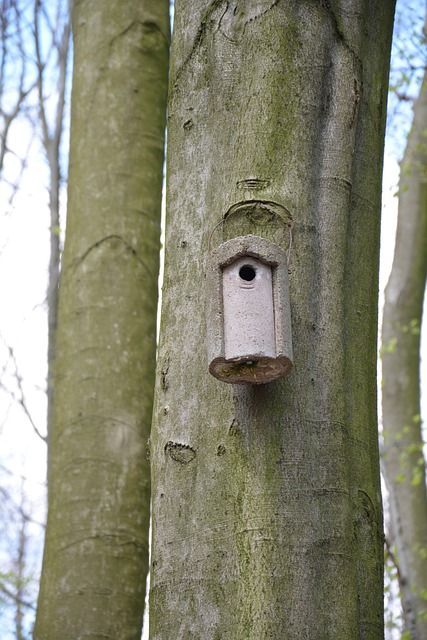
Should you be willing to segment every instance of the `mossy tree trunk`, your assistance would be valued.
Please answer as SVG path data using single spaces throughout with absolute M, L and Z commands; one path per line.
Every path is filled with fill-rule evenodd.
M 140 639 L 147 568 L 150 482 L 146 450 L 151 420 L 154 375 L 161 194 L 169 43 L 169 3 L 125 0 L 113 1 L 79 0 L 74 5 L 74 60 L 67 230 L 61 278 L 54 388 L 54 418 L 50 441 L 48 520 L 41 586 L 34 637 L 40 640 L 74 639 L 88 637 Z
M 295 0 L 246 2 L 183 0 L 176 2 L 170 83 L 165 274 L 154 421 L 151 445 L 153 524 L 150 609 L 151 640 L 207 639 L 236 640 L 323 638 L 342 640 L 383 638 L 382 609 L 383 542 L 376 409 L 377 303 L 381 174 L 389 60 L 394 2 L 360 0 L 317 2 Z M 222 240 L 249 233 L 262 236 L 289 250 L 289 225 L 293 225 L 289 272 L 293 338 L 294 368 L 288 378 L 262 385 L 232 385 L 219 382 L 208 373 L 205 311 L 208 241 L 215 226 L 223 221 L 211 238 L 212 249 Z
M 427 268 L 427 78 L 426 73 L 414 111 L 414 120 L 401 166 L 398 219 L 394 259 L 391 274 L 386 288 L 382 334 L 382 357 L 383 377 L 382 400 L 384 439 L 383 469 L 388 490 L 391 521 L 391 541 L 396 545 L 405 628 L 411 635 L 411 640 L 421 640 L 427 637 L 427 499 L 420 402 L 420 333 Z

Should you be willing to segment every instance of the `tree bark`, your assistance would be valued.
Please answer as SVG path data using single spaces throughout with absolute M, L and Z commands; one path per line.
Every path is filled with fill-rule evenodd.
M 427 499 L 420 402 L 420 333 L 427 268 L 427 141 L 425 133 L 427 124 L 427 76 L 426 72 L 414 110 L 414 120 L 401 166 L 398 218 L 393 266 L 386 289 L 382 333 L 382 360 L 383 378 L 382 399 L 384 447 L 383 469 L 389 495 L 389 504 L 392 527 L 391 538 L 397 550 L 405 628 L 410 634 L 411 640 L 421 640 L 427 637 Z
M 165 274 L 153 433 L 151 442 L 153 528 L 150 609 L 151 640 L 195 638 L 240 640 L 321 638 L 378 640 L 383 637 L 383 543 L 376 408 L 377 293 L 382 153 L 394 2 L 356 0 L 325 2 L 276 1 L 240 2 L 182 0 L 176 3 L 169 106 Z M 245 233 L 263 236 L 290 252 L 289 280 L 292 317 L 294 368 L 288 378 L 262 385 L 222 384 L 208 373 L 205 311 L 208 246 Z M 289 248 L 290 226 L 294 243 Z
M 150 486 L 146 446 L 150 429 L 155 364 L 157 288 L 163 155 L 169 43 L 169 2 L 151 2 L 79 0 L 74 5 L 74 59 L 67 229 L 61 277 L 54 385 L 54 416 L 50 445 L 48 520 L 41 586 L 34 638 L 41 640 L 73 639 L 91 637 L 139 639 L 141 635 L 147 565 Z

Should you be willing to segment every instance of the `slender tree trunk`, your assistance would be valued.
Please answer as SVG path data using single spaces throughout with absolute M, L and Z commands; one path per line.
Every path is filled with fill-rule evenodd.
M 176 3 L 170 85 L 165 272 L 154 425 L 151 446 L 153 505 L 153 536 L 150 611 L 151 640 L 208 639 L 234 640 L 293 639 L 377 640 L 383 637 L 382 610 L 383 542 L 376 408 L 377 295 L 381 175 L 393 2 L 354 0 L 324 2 L 278 1 L 239 2 L 182 0 Z M 289 250 L 289 224 L 293 235 L 289 272 L 293 338 L 294 368 L 288 378 L 262 385 L 222 384 L 208 373 L 205 302 L 212 292 L 205 289 L 209 238 L 212 248 L 224 239 L 247 234 L 260 235 Z
M 147 567 L 150 482 L 146 448 L 150 429 L 155 361 L 156 316 L 162 174 L 169 40 L 169 2 L 76 1 L 74 17 L 74 59 L 67 233 L 62 265 L 54 382 L 54 420 L 50 440 L 49 507 L 41 587 L 34 638 L 41 640 L 73 639 L 89 637 L 140 639 Z
M 15 628 L 16 640 L 24 640 L 23 619 L 24 621 L 24 608 L 23 603 L 25 596 L 25 575 L 26 555 L 28 544 L 28 538 L 26 530 L 27 526 L 27 521 L 23 512 L 22 515 L 22 520 L 20 524 L 17 553 L 16 570 L 16 600 L 15 623 Z
M 46 79 L 46 62 L 42 55 L 42 28 L 39 23 L 43 4 L 38 0 L 34 1 L 34 37 L 38 75 L 37 79 L 38 101 L 38 107 L 42 141 L 45 151 L 50 174 L 49 178 L 50 250 L 48 270 L 47 305 L 48 310 L 47 397 L 47 429 L 48 439 L 52 429 L 53 415 L 53 395 L 54 387 L 53 382 L 56 347 L 56 335 L 58 316 L 60 263 L 61 256 L 60 241 L 60 199 L 61 173 L 60 148 L 64 124 L 64 115 L 66 92 L 66 83 L 69 55 L 69 48 L 74 0 L 68 0 L 66 17 L 63 26 L 59 18 L 55 28 L 53 41 L 50 53 L 57 56 L 57 74 L 55 90 L 57 103 L 52 127 L 49 127 L 48 116 L 46 104 L 47 96 L 51 94 L 50 79 Z
M 58 315 L 60 260 L 61 256 L 59 231 L 60 227 L 59 204 L 60 176 L 59 163 L 59 148 L 54 166 L 50 165 L 51 175 L 49 189 L 50 200 L 49 204 L 50 212 L 50 251 L 48 271 L 47 305 L 48 309 L 48 355 L 47 394 L 47 430 L 48 440 L 52 430 L 53 416 L 54 367 L 56 348 L 56 335 Z
M 384 435 L 383 469 L 388 489 L 392 530 L 392 540 L 396 546 L 400 573 L 405 627 L 411 634 L 411 640 L 422 640 L 427 637 L 427 500 L 420 403 L 420 334 L 427 269 L 427 139 L 425 133 L 427 126 L 427 73 L 414 109 L 414 120 L 401 166 L 398 220 L 393 268 L 386 288 L 382 334 L 383 347 L 382 352 L 383 379 L 382 400 Z

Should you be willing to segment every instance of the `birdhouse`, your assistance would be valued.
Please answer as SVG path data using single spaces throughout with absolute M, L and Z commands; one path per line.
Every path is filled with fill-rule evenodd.
M 235 238 L 222 244 L 213 251 L 209 258 L 207 277 L 207 324 L 209 372 L 221 381 L 236 384 L 250 383 L 255 384 L 265 383 L 287 375 L 292 367 L 292 344 L 287 261 L 285 252 L 278 246 L 264 238 L 249 235 Z

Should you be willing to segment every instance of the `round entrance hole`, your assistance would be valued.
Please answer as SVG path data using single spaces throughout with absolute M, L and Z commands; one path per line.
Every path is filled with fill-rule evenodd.
M 249 282 L 255 279 L 256 273 L 255 269 L 250 265 L 243 265 L 240 269 L 239 271 L 239 275 L 241 279 Z

